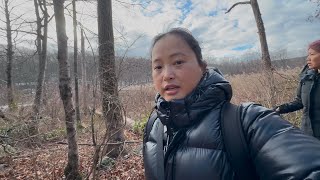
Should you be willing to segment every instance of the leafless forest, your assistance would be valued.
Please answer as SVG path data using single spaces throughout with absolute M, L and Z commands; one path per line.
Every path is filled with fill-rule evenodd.
M 50 0 L 35 0 L 29 2 L 34 4 L 35 17 L 28 19 L 18 12 L 19 7 L 12 4 L 13 0 L 1 0 L 1 20 L 6 26 L 0 28 L 1 36 L 5 37 L 6 42 L 1 42 L 0 53 L 0 179 L 144 179 L 142 159 L 142 134 L 145 123 L 153 107 L 155 92 L 152 86 L 151 77 L 151 61 L 147 58 L 135 58 L 115 54 L 112 18 L 112 7 L 111 0 L 97 0 L 98 13 L 97 17 L 99 33 L 95 35 L 99 45 L 95 50 L 87 35 L 91 32 L 78 21 L 76 8 L 78 1 Z M 233 86 L 233 103 L 238 104 L 249 101 L 259 103 L 270 108 L 276 104 L 287 102 L 293 99 L 298 81 L 298 75 L 305 63 L 305 57 L 288 58 L 286 53 L 279 51 L 265 54 L 257 51 L 259 58 L 248 60 L 246 56 L 220 61 L 208 60 L 208 67 L 218 67 Z M 72 48 L 67 46 L 66 28 L 65 19 L 66 14 L 72 14 L 73 20 L 74 43 Z M 54 17 L 57 36 L 55 48 L 48 47 L 48 25 Z M 300 111 L 283 117 L 299 127 Z M 26 34 L 32 38 L 31 43 L 33 48 L 27 47 L 23 38 Z M 261 61 L 266 55 L 271 61 L 267 68 L 265 61 Z M 54 12 L 48 11 L 47 7 L 53 7 Z

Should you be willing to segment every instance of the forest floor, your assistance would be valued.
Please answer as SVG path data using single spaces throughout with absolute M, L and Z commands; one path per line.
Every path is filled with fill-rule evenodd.
M 43 143 L 40 147 L 31 149 L 26 148 L 20 151 L 19 155 L 0 160 L 6 162 L 0 162 L 0 179 L 14 180 L 27 179 L 27 180 L 32 179 L 64 179 L 63 173 L 67 163 L 67 158 L 68 146 L 60 142 L 66 142 L 66 138 L 58 141 Z M 144 172 L 143 168 L 141 143 L 127 143 L 125 147 L 126 154 L 118 158 L 115 162 L 113 166 L 106 169 L 99 169 L 99 179 L 118 180 L 140 180 L 144 179 Z M 92 179 L 92 174 L 88 177 L 90 171 L 92 166 L 92 160 L 94 152 L 94 147 L 85 144 L 92 144 L 91 139 L 91 135 L 88 133 L 79 133 L 78 139 L 79 145 L 79 155 L 80 159 L 79 164 L 80 171 L 84 178 L 82 179 Z M 132 141 L 137 142 L 141 141 L 142 137 L 127 130 L 125 130 L 126 141 Z

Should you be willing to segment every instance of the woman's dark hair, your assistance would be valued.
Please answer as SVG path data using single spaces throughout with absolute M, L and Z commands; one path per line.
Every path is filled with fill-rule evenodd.
M 320 53 L 320 40 L 317 40 L 313 42 L 309 44 L 309 45 L 308 49 L 312 49 Z
M 189 30 L 182 28 L 174 28 L 168 31 L 169 32 L 162 33 L 156 36 L 153 40 L 153 42 L 151 48 L 151 52 L 157 42 L 164 37 L 168 35 L 176 35 L 182 38 L 189 46 L 192 49 L 196 56 L 199 65 L 204 66 L 202 65 L 206 66 L 206 62 L 202 59 L 202 54 L 201 49 L 199 43 L 193 36 Z

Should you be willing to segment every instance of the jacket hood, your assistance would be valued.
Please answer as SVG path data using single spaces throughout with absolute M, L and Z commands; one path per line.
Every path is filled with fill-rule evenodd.
M 189 126 L 195 124 L 199 120 L 210 110 L 214 108 L 220 107 L 220 104 L 226 101 L 230 101 L 232 94 L 232 90 L 231 86 L 228 81 L 224 79 L 224 78 L 218 69 L 208 69 L 204 74 L 202 78 L 196 88 L 188 95 L 183 99 L 167 101 L 157 93 L 156 98 L 156 110 L 159 118 L 164 125 L 175 128 L 181 128 Z

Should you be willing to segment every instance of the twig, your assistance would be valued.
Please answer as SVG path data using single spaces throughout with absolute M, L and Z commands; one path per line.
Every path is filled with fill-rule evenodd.
M 232 5 L 225 13 L 226 14 L 230 12 L 235 6 L 242 4 L 251 4 L 251 2 L 250 1 L 246 1 L 244 2 L 238 2 Z
M 0 135 L 0 138 L 8 138 L 10 137 L 6 136 Z
M 99 144 L 102 145 L 118 145 L 122 144 L 137 143 L 142 143 L 142 141 L 125 141 L 123 142 L 113 143 Z M 91 146 L 95 146 L 94 144 L 84 143 L 78 143 L 78 145 Z M 63 142 L 58 142 L 55 144 L 61 144 L 66 145 L 69 143 Z
M 5 115 L 1 109 L 0 110 L 0 118 L 4 119 L 5 121 L 10 122 L 14 120 L 10 119 L 6 116 Z

